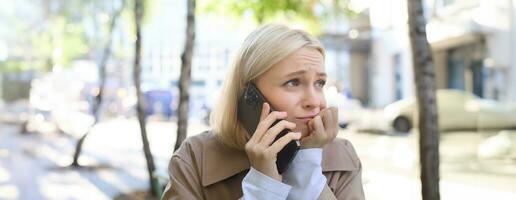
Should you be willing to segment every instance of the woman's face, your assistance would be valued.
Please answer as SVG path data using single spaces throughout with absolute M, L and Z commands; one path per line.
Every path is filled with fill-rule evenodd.
M 324 59 L 321 53 L 317 49 L 305 47 L 298 50 L 273 66 L 258 78 L 255 83 L 260 91 L 261 91 L 273 109 L 277 111 L 285 111 L 288 115 L 287 120 L 296 124 L 296 129 L 293 131 L 300 131 L 303 135 L 307 134 L 307 123 L 323 109 L 327 107 L 323 91 L 323 87 L 326 81 L 326 75 L 324 65 Z

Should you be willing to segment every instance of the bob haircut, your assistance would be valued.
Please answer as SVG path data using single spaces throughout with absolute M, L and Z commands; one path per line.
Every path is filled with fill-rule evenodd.
M 254 80 L 268 70 L 274 65 L 296 51 L 304 47 L 315 48 L 325 57 L 325 51 L 322 45 L 317 39 L 306 32 L 301 30 L 291 29 L 286 26 L 278 24 L 269 24 L 260 27 L 249 34 L 236 54 L 233 63 L 230 67 L 223 84 L 218 102 L 210 115 L 210 125 L 218 140 L 230 147 L 238 149 L 243 149 L 247 141 L 247 133 L 237 118 L 237 113 L 238 99 L 243 92 L 247 83 Z

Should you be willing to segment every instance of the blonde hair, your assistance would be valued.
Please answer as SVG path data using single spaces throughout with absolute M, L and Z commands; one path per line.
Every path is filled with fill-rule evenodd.
M 325 51 L 322 45 L 317 39 L 306 32 L 301 30 L 291 29 L 287 26 L 276 24 L 269 24 L 260 27 L 253 31 L 244 41 L 241 47 L 238 51 L 224 81 L 219 99 L 210 116 L 210 125 L 219 140 L 226 145 L 238 149 L 243 149 L 247 139 L 245 130 L 242 126 L 237 117 L 237 113 L 238 99 L 243 92 L 247 83 L 254 80 L 287 56 L 304 47 L 316 48 L 324 57 Z

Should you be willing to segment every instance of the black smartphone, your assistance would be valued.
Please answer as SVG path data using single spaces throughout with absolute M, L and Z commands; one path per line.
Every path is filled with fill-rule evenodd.
M 249 83 L 246 88 L 244 92 L 239 99 L 238 104 L 238 119 L 242 124 L 248 133 L 250 138 L 255 131 L 260 121 L 260 119 L 263 103 L 267 102 L 264 97 L 258 89 L 253 83 Z M 293 140 L 286 145 L 278 154 L 276 163 L 278 171 L 281 174 L 286 170 L 300 148 L 300 144 L 298 140 Z M 284 136 L 291 131 L 288 129 L 284 129 L 278 134 L 274 140 L 275 141 Z M 273 123 L 271 127 L 278 123 L 281 120 L 278 120 Z M 271 107 L 271 112 L 273 111 Z

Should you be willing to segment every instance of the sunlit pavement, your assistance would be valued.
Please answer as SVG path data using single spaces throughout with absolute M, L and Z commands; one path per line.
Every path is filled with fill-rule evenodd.
M 147 185 L 147 173 L 141 145 L 138 123 L 133 119 L 118 118 L 104 121 L 96 127 L 86 141 L 80 163 L 90 166 L 97 166 L 97 169 L 65 170 L 58 168 L 70 164 L 76 136 L 53 133 L 40 133 L 25 135 L 18 134 L 18 126 L 2 124 L 0 128 L 0 199 L 110 199 L 120 193 L 145 189 Z M 514 151 L 507 156 L 479 159 L 477 154 L 479 146 L 496 133 L 486 132 L 478 133 L 466 132 L 444 133 L 441 142 L 441 199 L 516 199 L 516 155 Z M 388 135 L 381 133 L 366 133 L 354 131 L 352 127 L 339 133 L 339 137 L 347 138 L 353 143 L 362 161 L 364 186 L 367 199 L 405 199 L 409 200 L 420 199 L 419 165 L 417 149 L 417 135 L 413 133 L 409 134 Z M 148 126 L 149 138 L 160 177 L 166 177 L 166 169 L 175 141 L 175 123 L 158 121 L 150 121 Z M 189 134 L 197 134 L 209 128 L 200 123 L 190 122 Z
M 485 145 L 486 140 L 499 132 L 454 132 L 452 133 L 442 133 L 440 146 L 441 162 L 440 168 L 441 173 L 440 190 L 442 199 L 516 199 L 516 153 L 515 148 L 510 152 L 498 156 L 494 155 L 490 158 L 479 158 L 477 153 L 480 146 Z M 419 178 L 419 154 L 417 133 L 390 135 L 379 133 L 358 133 L 354 131 L 344 130 L 339 133 L 339 137 L 347 138 L 353 143 L 362 161 L 364 186 L 367 199 L 404 199 L 408 200 L 421 199 L 421 186 Z M 516 146 L 516 140 L 513 140 L 512 146 Z
M 135 119 L 128 120 L 121 118 L 106 121 L 98 125 L 88 137 L 85 143 L 80 163 L 89 166 L 96 166 L 96 170 L 91 169 L 72 170 L 59 168 L 70 163 L 76 140 L 70 136 L 54 133 L 41 133 L 22 135 L 18 133 L 19 127 L 12 125 L 1 124 L 0 129 L 0 199 L 111 199 L 118 194 L 135 190 L 141 190 L 147 188 L 147 175 L 138 123 Z M 148 127 L 148 131 L 151 148 L 158 170 L 158 175 L 166 177 L 166 170 L 175 142 L 175 124 L 170 122 L 150 121 Z M 195 122 L 189 128 L 189 133 L 195 134 L 207 129 L 207 127 Z

